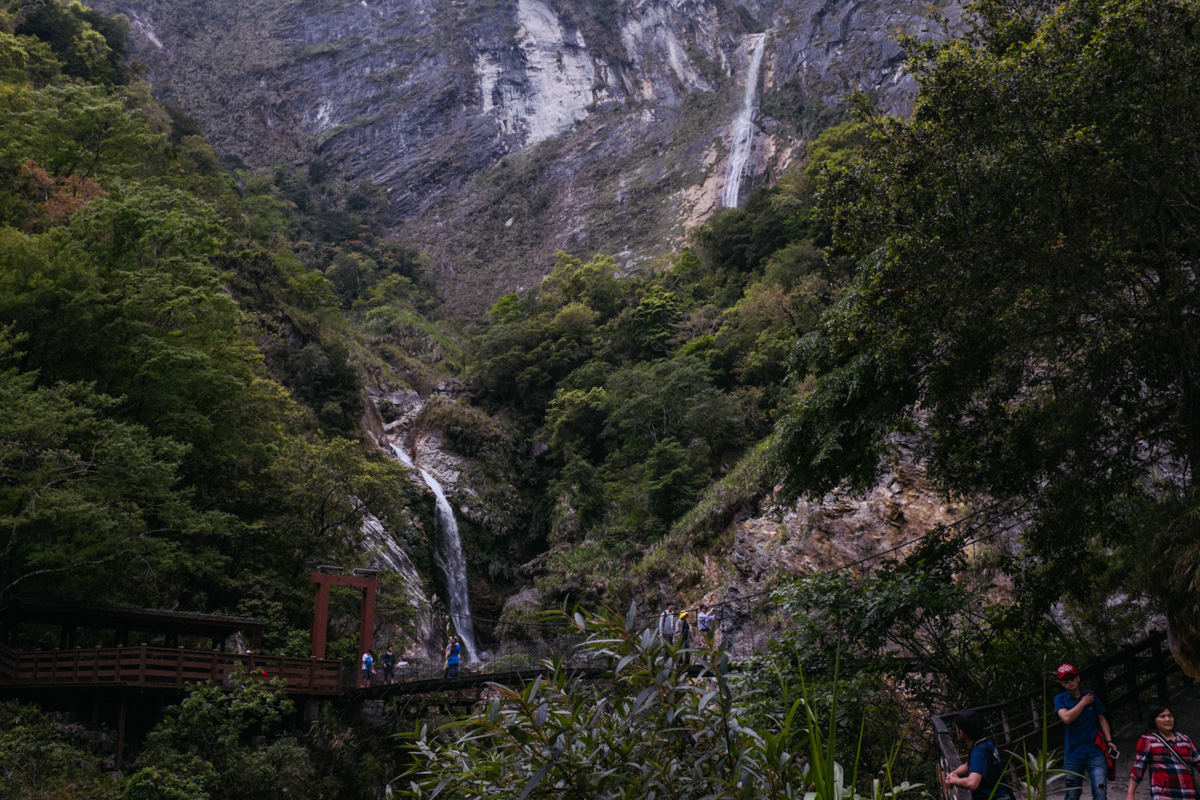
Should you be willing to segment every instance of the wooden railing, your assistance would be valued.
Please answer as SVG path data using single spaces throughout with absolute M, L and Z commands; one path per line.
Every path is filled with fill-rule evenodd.
M 1144 706 L 1143 699 L 1152 694 L 1163 702 L 1168 701 L 1170 692 L 1169 678 L 1182 672 L 1166 646 L 1166 633 L 1156 631 L 1144 639 L 1126 647 L 1102 661 L 1079 670 L 1082 687 L 1096 692 L 1105 704 L 1109 720 L 1140 717 Z M 1019 756 L 1040 750 L 1044 734 L 1051 747 L 1062 747 L 1062 724 L 1053 708 L 1053 697 L 1062 690 L 1055 684 L 1042 692 L 1035 692 L 998 703 L 969 709 L 982 714 L 986 725 L 986 733 L 1004 753 L 1013 753 Z M 956 747 L 954 718 L 959 711 L 933 717 L 933 722 L 939 754 L 939 767 L 947 775 L 962 764 L 962 759 Z M 944 787 L 947 800 L 969 800 L 969 792 L 959 787 Z
M 235 672 L 241 671 L 264 680 L 284 678 L 287 692 L 306 694 L 337 694 L 341 692 L 341 662 L 332 660 L 232 653 L 139 645 L 141 646 L 40 651 L 19 651 L 0 645 L 0 685 L 16 687 L 91 686 L 111 685 L 182 689 L 192 683 L 210 683 L 228 686 Z

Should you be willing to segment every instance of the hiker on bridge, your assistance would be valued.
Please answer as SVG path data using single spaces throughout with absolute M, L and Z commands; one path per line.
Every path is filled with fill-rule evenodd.
M 1135 791 L 1148 769 L 1150 774 L 1150 788 L 1152 800 L 1197 800 L 1196 777 L 1194 770 L 1200 771 L 1200 753 L 1188 736 L 1174 731 L 1175 719 L 1170 708 L 1160 704 L 1151 704 L 1147 720 L 1152 732 L 1141 736 L 1138 742 L 1134 764 L 1131 770 L 1126 800 L 1134 800 Z
M 457 636 L 451 636 L 445 652 L 445 665 L 443 678 L 457 678 L 459 670 L 461 647 Z
M 1014 800 L 1010 786 L 1002 782 L 1003 768 L 999 752 L 995 744 L 985 736 L 985 727 L 981 717 L 976 711 L 963 711 L 954 718 L 958 738 L 964 741 L 970 749 L 968 760 L 946 777 L 947 784 L 970 790 L 972 800 Z
M 697 629 L 703 639 L 707 642 L 711 641 L 715 630 L 716 614 L 709 605 L 700 605 L 697 620 Z
M 374 662 L 373 651 L 369 649 L 362 654 L 362 683 L 364 687 L 369 687 L 372 683 Z
M 383 671 L 383 679 L 385 684 L 392 684 L 394 681 L 394 673 L 396 662 L 396 658 L 392 644 L 388 645 L 386 651 L 382 657 Z
M 674 603 L 668 603 L 665 610 L 660 614 L 658 625 L 658 637 L 666 643 L 672 643 L 675 637 L 677 626 L 677 621 Z
M 1085 774 L 1089 779 L 1093 800 L 1107 800 L 1108 759 L 1117 757 L 1108 721 L 1105 716 L 1106 708 L 1095 692 L 1082 689 L 1076 669 L 1070 663 L 1063 663 L 1055 672 L 1064 691 L 1055 696 L 1055 711 L 1065 726 L 1064 768 L 1068 773 L 1065 782 L 1066 792 L 1064 800 L 1079 800 L 1082 794 L 1082 779 Z
M 679 650 L 684 651 L 680 655 L 680 663 L 685 667 L 690 664 L 690 653 L 686 652 L 691 646 L 691 627 L 689 619 L 689 612 L 685 610 L 681 612 L 676 623 L 676 630 L 674 643 Z

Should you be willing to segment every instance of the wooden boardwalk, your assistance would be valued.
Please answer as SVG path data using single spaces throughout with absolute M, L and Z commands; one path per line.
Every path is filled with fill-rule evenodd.
M 148 645 L 24 651 L 0 645 L 0 689 L 39 689 L 77 687 L 136 687 L 146 689 L 182 690 L 196 683 L 230 685 L 235 674 L 240 672 L 265 681 L 283 677 L 288 694 L 329 696 L 343 693 L 341 661 L 312 658 L 301 658 L 147 646 Z

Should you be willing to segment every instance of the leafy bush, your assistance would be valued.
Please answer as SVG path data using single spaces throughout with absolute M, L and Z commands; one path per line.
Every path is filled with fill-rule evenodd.
M 138 764 L 140 770 L 131 781 L 122 800 L 146 797 L 206 797 L 210 799 L 283 796 L 304 798 L 320 796 L 305 747 L 283 735 L 285 721 L 292 712 L 292 704 L 277 683 L 267 684 L 248 676 L 235 676 L 232 691 L 213 685 L 198 685 L 179 706 L 172 707 L 150 734 Z M 154 775 L 160 773 L 174 775 L 174 780 L 159 794 L 148 788 Z
M 625 620 L 609 615 L 574 618 L 574 627 L 589 637 L 584 646 L 614 665 L 612 680 L 594 684 L 571 676 L 563 662 L 551 664 L 552 674 L 516 689 L 503 687 L 484 712 L 435 732 L 421 731 L 411 736 L 416 764 L 405 776 L 391 783 L 393 797 L 585 798 L 592 800 L 633 797 L 802 798 L 806 789 L 803 766 L 786 744 L 793 735 L 791 716 L 773 732 L 754 730 L 742 724 L 742 689 L 730 678 L 728 662 L 701 651 L 693 654 L 702 676 L 694 679 L 684 668 L 683 654 L 663 645 L 652 630 L 635 630 L 636 606 Z
M 18 800 L 51 797 L 86 797 L 101 800 L 115 797 L 120 784 L 108 774 L 103 757 L 69 740 L 49 716 L 30 706 L 7 702 L 0 705 L 0 781 L 5 787 L 3 797 Z

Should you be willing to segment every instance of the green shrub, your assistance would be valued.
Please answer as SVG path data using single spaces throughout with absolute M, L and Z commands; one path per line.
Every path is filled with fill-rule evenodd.
M 12 702 L 0 704 L 0 781 L 4 784 L 3 797 L 18 800 L 52 797 L 86 797 L 98 800 L 115 797 L 120 784 L 108 774 L 101 756 L 69 740 L 46 714 L 36 708 Z
M 636 606 L 625 620 L 609 615 L 587 618 L 576 614 L 573 627 L 589 638 L 583 646 L 614 665 L 613 679 L 598 683 L 570 677 L 564 662 L 558 662 L 550 675 L 517 688 L 502 687 L 486 710 L 434 733 L 426 730 L 410 735 L 415 764 L 408 773 L 390 784 L 392 797 L 576 798 L 592 800 L 632 797 L 687 798 L 803 798 L 805 790 L 804 765 L 784 744 L 792 735 L 792 716 L 771 730 L 752 730 L 741 723 L 742 693 L 729 677 L 727 662 L 694 653 L 703 675 L 698 680 L 682 670 L 682 654 L 664 646 L 651 630 L 635 629 Z

